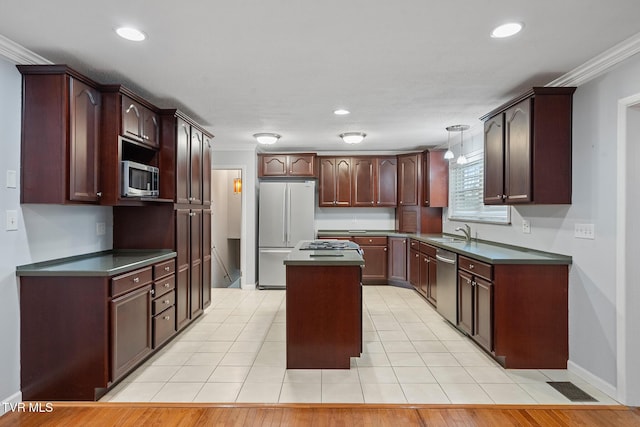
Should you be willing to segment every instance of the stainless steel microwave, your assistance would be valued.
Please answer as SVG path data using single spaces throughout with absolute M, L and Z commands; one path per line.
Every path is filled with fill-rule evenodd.
M 159 169 L 155 167 L 131 161 L 122 161 L 121 180 L 121 195 L 124 197 L 158 197 L 159 193 Z

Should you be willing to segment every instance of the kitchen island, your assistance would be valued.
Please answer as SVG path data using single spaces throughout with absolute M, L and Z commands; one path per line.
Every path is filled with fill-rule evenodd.
M 286 319 L 287 369 L 350 369 L 350 357 L 359 357 L 362 351 L 362 297 L 361 274 L 364 261 L 360 251 L 351 249 L 333 250 L 308 250 L 300 249 L 309 241 L 300 241 L 284 261 L 286 268 Z

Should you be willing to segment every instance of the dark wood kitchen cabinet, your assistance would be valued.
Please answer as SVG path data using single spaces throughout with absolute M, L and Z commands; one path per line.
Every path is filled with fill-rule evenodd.
M 352 176 L 351 158 L 319 157 L 319 207 L 349 207 L 352 203 L 352 186 L 351 182 Z
M 388 278 L 390 283 L 404 285 L 408 281 L 407 274 L 408 239 L 405 237 L 388 237 L 389 255 L 389 271 Z
M 155 148 L 159 147 L 160 143 L 160 121 L 158 113 L 127 96 L 123 94 L 121 107 L 122 119 L 122 128 L 121 135 L 132 139 Z
M 421 176 L 420 172 L 421 166 L 421 155 L 417 153 L 398 155 L 398 205 L 405 206 L 414 206 L 418 205 L 418 195 L 419 181 Z
M 190 274 L 191 278 L 190 283 L 190 318 L 193 319 L 203 313 L 202 266 L 202 254 L 203 232 L 203 212 L 201 209 L 193 210 L 189 213 L 190 219 L 190 238 L 189 242 L 190 246 L 189 256 L 190 262 Z
M 410 239 L 410 244 L 409 272 L 410 284 L 433 305 L 437 307 L 437 265 L 435 257 L 436 248 L 414 239 Z
M 259 178 L 277 177 L 307 177 L 312 178 L 316 176 L 315 168 L 316 160 L 315 154 L 311 153 L 298 153 L 294 154 L 258 154 L 258 174 Z
M 160 155 L 160 198 L 170 199 L 179 204 L 201 205 L 210 202 L 210 170 L 211 166 L 210 153 L 212 135 L 208 133 L 180 111 L 174 110 L 161 110 L 162 140 Z
M 397 203 L 397 159 L 394 155 L 393 157 L 352 157 L 352 183 L 353 187 L 352 192 L 353 197 L 351 205 L 355 207 L 395 207 Z
M 458 327 L 469 335 L 480 345 L 490 352 L 493 350 L 493 267 L 489 264 L 465 257 L 459 255 L 458 286 Z
M 576 87 L 534 87 L 528 92 L 494 110 L 481 118 L 485 123 L 484 127 L 485 143 L 485 181 L 484 204 L 571 204 L 572 138 L 572 96 Z
M 351 239 L 359 245 L 363 251 L 363 256 L 365 263 L 362 273 L 362 284 L 387 284 L 388 255 L 387 236 L 358 236 Z
M 178 331 L 182 329 L 191 321 L 191 310 L 190 306 L 191 294 L 191 279 L 190 242 L 191 234 L 190 230 L 191 220 L 190 209 L 177 209 L 175 212 L 175 251 L 177 252 L 176 263 L 176 327 Z
M 211 242 L 212 212 L 210 209 L 204 209 L 202 216 L 202 308 L 205 309 L 211 304 L 211 290 L 212 286 L 211 282 L 212 260 L 212 240 Z
M 449 161 L 444 158 L 445 150 L 427 150 L 422 153 L 422 158 L 423 162 L 422 167 L 422 206 L 429 207 L 448 207 L 449 173 Z
M 18 65 L 23 81 L 22 104 L 21 181 L 21 203 L 50 203 L 55 204 L 98 203 L 101 195 L 99 184 L 100 171 L 99 158 L 101 122 L 101 94 L 96 83 L 64 65 Z

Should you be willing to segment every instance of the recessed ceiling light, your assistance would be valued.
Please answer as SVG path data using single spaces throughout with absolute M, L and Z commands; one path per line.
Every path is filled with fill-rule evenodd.
M 507 23 L 499 26 L 494 29 L 491 33 L 491 37 L 496 38 L 503 38 L 512 36 L 520 32 L 523 27 L 523 23 L 512 22 L 514 23 Z
M 336 115 L 347 115 L 351 112 L 345 109 L 337 109 L 332 112 Z
M 141 31 L 137 29 L 130 27 L 120 27 L 115 30 L 118 35 L 123 38 L 132 41 L 142 41 L 146 39 L 146 35 Z

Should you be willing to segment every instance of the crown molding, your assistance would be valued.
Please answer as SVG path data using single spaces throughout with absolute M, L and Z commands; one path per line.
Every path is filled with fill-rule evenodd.
M 0 36 L 0 57 L 3 57 L 10 61 L 14 62 L 16 64 L 26 65 L 49 64 L 53 64 L 52 62 L 37 54 L 29 50 L 9 39 L 1 35 Z
M 549 83 L 545 86 L 579 86 L 602 75 L 621 62 L 640 52 L 640 32 L 607 50 L 604 52 Z

